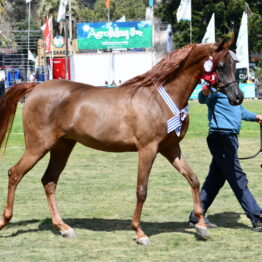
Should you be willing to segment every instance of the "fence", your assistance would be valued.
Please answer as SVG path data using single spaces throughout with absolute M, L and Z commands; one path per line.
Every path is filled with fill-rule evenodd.
M 4 70 L 6 82 L 6 87 L 8 87 L 19 81 L 29 81 L 31 72 L 35 71 L 35 61 L 38 51 L 38 47 L 37 42 L 42 36 L 42 32 L 39 30 L 29 30 L 31 31 L 23 30 L 25 31 L 20 30 L 4 31 L 0 30 L 0 41 L 2 42 L 0 50 L 0 65 L 2 72 L 2 75 Z

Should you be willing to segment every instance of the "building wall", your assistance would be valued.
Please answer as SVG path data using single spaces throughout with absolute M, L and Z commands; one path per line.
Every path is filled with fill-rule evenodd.
M 144 73 L 151 69 L 155 62 L 155 54 L 152 52 L 122 52 L 120 53 L 84 53 L 74 54 L 71 58 L 71 80 L 75 81 L 89 84 L 97 86 L 104 86 L 106 81 L 110 84 L 114 80 L 118 86 L 120 80 L 122 83 L 136 76 Z

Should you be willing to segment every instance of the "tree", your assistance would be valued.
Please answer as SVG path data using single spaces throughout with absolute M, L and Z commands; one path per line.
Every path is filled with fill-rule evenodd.
M 142 0 L 110 0 L 110 20 L 114 21 L 120 19 L 124 14 L 127 19 L 135 19 L 140 20 L 145 18 L 145 11 L 148 4 L 147 0 L 140 1 Z M 92 21 L 108 21 L 108 10 L 105 5 L 105 0 L 97 0 L 95 1 L 86 1 L 89 3 L 84 6 L 82 2 L 83 9 L 81 6 L 80 17 L 81 20 Z
M 0 14 L 2 15 L 4 13 L 5 9 L 5 5 L 7 1 L 5 0 L 0 0 Z
M 54 20 L 56 20 L 59 8 L 60 2 L 61 1 L 55 0 L 40 0 L 38 4 L 37 12 L 38 16 L 41 20 L 42 24 L 44 22 L 46 17 L 51 16 L 55 17 L 54 18 Z M 72 13 L 74 17 L 78 18 L 79 7 L 78 4 L 78 0 L 71 0 L 71 3 Z M 68 4 L 67 6 L 67 11 L 68 9 Z
M 237 39 L 239 29 L 241 21 L 242 14 L 244 10 L 248 11 L 249 23 L 249 35 L 250 51 L 258 51 L 262 49 L 262 34 L 261 36 L 262 19 L 261 15 L 262 11 L 262 6 L 260 1 L 249 1 L 251 4 L 247 4 L 245 0 L 216 0 L 212 1 L 206 0 L 194 0 L 192 3 L 192 12 L 193 42 L 201 42 L 206 30 L 208 24 L 213 12 L 215 13 L 216 35 L 217 39 L 231 32 L 235 34 L 235 39 Z M 173 39 L 177 48 L 189 43 L 189 22 L 185 21 L 177 22 L 176 17 L 176 13 L 180 3 L 180 0 L 162 0 L 155 10 L 155 16 L 156 16 L 172 25 L 173 33 Z

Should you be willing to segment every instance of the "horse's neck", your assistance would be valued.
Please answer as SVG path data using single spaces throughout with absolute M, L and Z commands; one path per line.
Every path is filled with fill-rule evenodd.
M 205 60 L 210 56 L 211 52 L 210 50 L 211 46 L 209 45 L 197 45 L 194 49 L 193 53 L 189 55 L 185 62 L 181 67 L 177 75 L 174 75 L 174 79 L 169 82 L 165 87 L 168 93 L 177 106 L 181 109 L 187 105 L 188 101 L 198 82 L 198 78 L 202 73 L 202 67 Z
M 198 81 L 197 77 L 200 75 L 201 71 L 200 69 L 194 69 L 196 70 L 191 70 L 182 74 L 177 76 L 174 80 L 170 82 L 165 86 L 166 90 L 173 101 L 180 109 L 184 108 L 187 105 L 189 98 L 194 90 L 196 86 Z

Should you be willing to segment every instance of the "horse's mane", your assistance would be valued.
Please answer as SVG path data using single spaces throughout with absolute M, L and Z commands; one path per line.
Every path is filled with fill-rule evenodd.
M 168 54 L 166 57 L 161 60 L 149 71 L 141 75 L 139 75 L 131 79 L 124 83 L 121 87 L 128 88 L 126 87 L 131 87 L 134 92 L 135 93 L 139 87 L 147 87 L 151 86 L 154 82 L 162 84 L 167 84 L 171 79 L 171 75 L 174 80 L 174 75 L 178 72 L 184 62 L 191 52 L 193 48 L 197 44 L 189 44 Z

